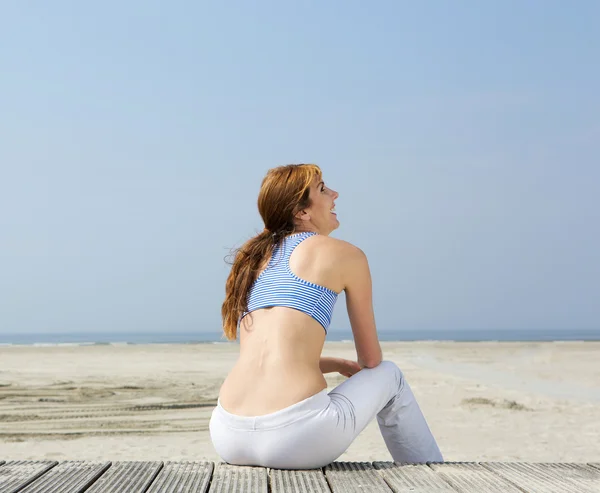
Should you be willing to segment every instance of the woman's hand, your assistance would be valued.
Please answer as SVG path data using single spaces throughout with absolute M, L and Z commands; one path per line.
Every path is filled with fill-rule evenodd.
M 358 362 L 336 357 L 320 357 L 320 368 L 322 373 L 330 373 L 337 372 L 344 376 L 349 377 L 353 375 L 362 369 Z
M 358 362 L 339 358 L 339 367 L 337 371 L 342 375 L 349 378 L 350 377 L 358 372 L 362 369 Z

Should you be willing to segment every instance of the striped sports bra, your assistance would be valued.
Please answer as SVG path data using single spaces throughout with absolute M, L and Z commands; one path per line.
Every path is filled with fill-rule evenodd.
M 318 233 L 308 232 L 303 232 L 286 237 L 274 247 L 272 256 L 267 267 L 255 280 L 248 295 L 248 308 L 241 318 L 252 311 L 263 308 L 279 306 L 292 308 L 303 312 L 312 317 L 322 325 L 326 332 L 331 320 L 332 312 L 338 296 L 336 292 L 325 287 L 301 279 L 292 272 L 289 265 L 289 260 L 293 251 L 301 242 Z

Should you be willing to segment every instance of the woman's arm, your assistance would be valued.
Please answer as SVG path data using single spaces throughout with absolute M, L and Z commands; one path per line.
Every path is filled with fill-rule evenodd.
M 323 374 L 337 372 L 344 376 L 349 377 L 361 370 L 359 363 L 341 358 L 333 357 L 328 357 L 322 356 L 319 363 L 320 369 Z
M 339 358 L 321 356 L 319 363 L 320 369 L 323 374 L 332 373 L 338 371 L 339 363 Z
M 361 367 L 373 368 L 382 362 L 382 353 L 376 329 L 372 298 L 372 282 L 367 258 L 363 251 L 350 244 L 346 244 L 346 251 L 343 257 L 345 261 L 343 272 L 347 309 L 354 337 L 358 361 Z

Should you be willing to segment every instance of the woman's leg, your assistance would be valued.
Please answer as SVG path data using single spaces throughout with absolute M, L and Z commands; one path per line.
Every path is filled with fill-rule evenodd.
M 354 439 L 376 415 L 387 448 L 396 462 L 422 463 L 429 462 L 443 462 L 443 457 L 421 411 L 409 385 L 398 366 L 392 362 L 384 361 L 373 369 L 363 369 L 338 386 L 329 393 L 333 407 L 338 416 L 338 425 L 347 430 L 351 426 Z

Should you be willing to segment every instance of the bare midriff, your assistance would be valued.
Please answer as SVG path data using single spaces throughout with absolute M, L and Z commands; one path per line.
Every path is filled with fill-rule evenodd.
M 221 405 L 225 410 L 233 414 L 243 416 L 260 416 L 280 410 L 310 397 L 328 387 L 319 366 L 319 362 L 326 334 L 321 324 L 303 312 L 285 307 L 273 307 L 257 310 L 243 318 L 239 331 L 240 353 L 238 360 L 222 385 L 219 397 Z

